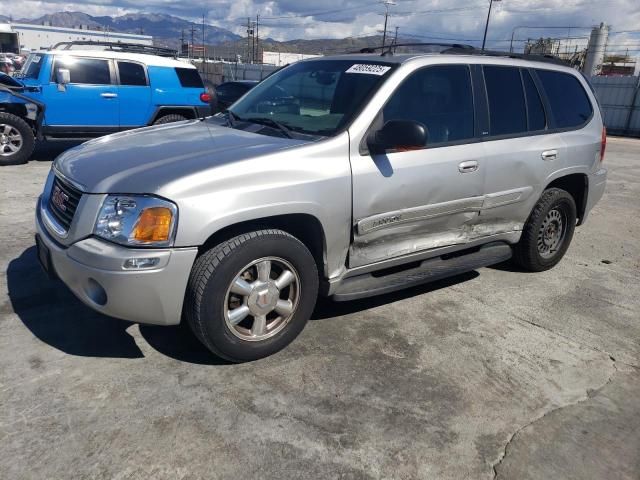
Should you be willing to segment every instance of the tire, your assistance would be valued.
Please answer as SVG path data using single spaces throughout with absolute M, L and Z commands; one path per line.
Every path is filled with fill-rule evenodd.
M 195 335 L 206 347 L 221 358 L 234 362 L 251 361 L 274 354 L 292 342 L 303 329 L 313 310 L 317 297 L 319 280 L 315 259 L 304 244 L 284 231 L 270 229 L 251 232 L 237 236 L 210 249 L 197 258 L 192 269 L 185 298 L 184 315 Z M 235 281 L 239 278 L 243 293 L 237 293 Z M 266 276 L 265 258 L 270 260 L 269 269 L 270 275 Z M 264 267 L 262 277 L 259 272 L 259 267 Z M 244 312 L 247 316 L 237 315 Z
M 187 120 L 187 118 L 181 115 L 177 114 L 168 114 L 158 118 L 154 121 L 153 125 L 160 125 Z
M 0 166 L 23 164 L 27 162 L 33 152 L 35 145 L 35 139 L 34 134 L 30 126 L 21 118 L 15 115 L 8 113 L 0 113 Z
M 519 243 L 515 245 L 513 259 L 517 265 L 526 270 L 537 272 L 548 270 L 556 265 L 566 253 L 574 233 L 576 222 L 576 206 L 573 197 L 563 189 L 552 188 L 544 191 L 540 199 L 533 209 L 525 226 Z

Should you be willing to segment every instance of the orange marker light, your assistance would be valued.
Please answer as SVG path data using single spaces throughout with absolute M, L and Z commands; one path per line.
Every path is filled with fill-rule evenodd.
M 132 234 L 132 239 L 141 242 L 161 242 L 169 240 L 172 218 L 172 213 L 169 208 L 161 207 L 154 207 L 143 210 L 137 222 Z

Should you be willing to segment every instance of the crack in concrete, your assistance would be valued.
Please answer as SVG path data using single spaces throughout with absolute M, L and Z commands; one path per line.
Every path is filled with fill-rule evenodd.
M 597 395 L 599 392 L 612 382 L 613 378 L 618 371 L 615 358 L 608 354 L 613 370 L 613 371 L 606 381 L 601 385 L 595 389 L 587 389 L 584 396 L 573 402 L 553 408 L 545 412 L 541 415 L 528 422 L 516 430 L 508 439 L 497 461 L 492 464 L 493 478 L 495 480 L 498 478 L 498 468 L 502 463 L 508 454 L 508 451 L 511 445 L 516 438 L 522 431 L 543 419 L 549 415 L 560 410 L 577 405 L 590 399 Z M 638 368 L 631 365 L 627 365 L 633 368 Z M 539 327 L 547 330 L 544 327 Z

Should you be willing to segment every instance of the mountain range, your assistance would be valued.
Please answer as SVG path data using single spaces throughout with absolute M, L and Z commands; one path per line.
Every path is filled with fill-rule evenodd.
M 131 13 L 120 16 L 93 16 L 80 12 L 59 12 L 32 19 L 11 19 L 0 14 L 0 23 L 8 22 L 36 24 L 73 28 L 80 27 L 99 30 L 106 30 L 128 33 L 141 33 L 154 36 L 154 44 L 179 49 L 183 37 L 189 43 L 192 29 L 194 33 L 194 44 L 202 44 L 202 24 L 171 15 L 163 14 Z M 381 44 L 381 36 L 376 35 L 367 37 L 352 37 L 341 39 L 299 39 L 281 42 L 270 38 L 260 39 L 260 50 L 314 54 L 343 53 Z M 211 47 L 217 56 L 233 57 L 237 54 L 245 55 L 247 48 L 247 39 L 221 27 L 205 24 L 205 44 Z

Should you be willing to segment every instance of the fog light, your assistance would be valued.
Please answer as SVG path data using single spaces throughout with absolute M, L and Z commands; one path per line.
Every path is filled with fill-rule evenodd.
M 123 268 L 128 270 L 135 269 L 147 269 L 155 267 L 159 264 L 160 259 L 156 257 L 149 257 L 145 258 L 131 258 L 126 260 L 123 265 Z

